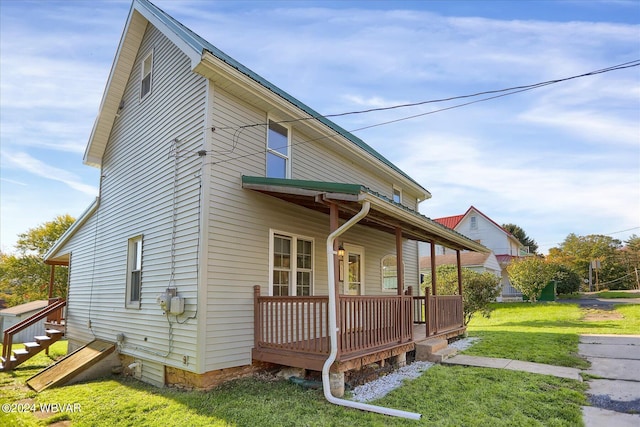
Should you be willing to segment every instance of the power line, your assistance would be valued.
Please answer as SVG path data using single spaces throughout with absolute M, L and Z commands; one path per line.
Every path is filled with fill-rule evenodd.
M 275 123 L 290 123 L 310 120 L 322 118 L 329 118 L 383 111 L 419 106 L 428 104 L 446 102 L 454 100 L 471 98 L 484 95 L 497 94 L 502 94 L 496 96 L 488 97 L 481 100 L 475 101 L 422 114 L 406 117 L 398 120 L 406 120 L 424 115 L 461 107 L 482 101 L 489 100 L 538 88 L 571 80 L 639 66 L 640 66 L 640 59 L 624 63 L 577 75 L 537 83 L 506 88 L 479 92 L 471 94 L 455 96 L 444 98 L 407 103 L 375 108 L 323 115 L 317 115 L 296 119 L 284 120 Z M 255 123 L 233 127 L 219 127 L 216 129 L 236 129 L 259 126 L 266 126 L 268 123 Z M 395 122 L 395 121 L 388 122 L 354 130 L 353 132 L 372 127 Z

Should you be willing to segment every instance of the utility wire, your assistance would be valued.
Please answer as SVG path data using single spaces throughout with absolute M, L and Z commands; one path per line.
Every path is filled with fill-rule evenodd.
M 321 118 L 327 118 L 389 110 L 442 102 L 460 99 L 466 99 L 482 95 L 493 94 L 497 95 L 487 97 L 419 114 L 408 116 L 355 129 L 349 131 L 350 133 L 398 122 L 466 106 L 514 94 L 531 90 L 550 85 L 579 78 L 640 66 L 640 59 L 581 74 L 559 79 L 495 90 L 479 92 L 472 94 L 418 102 L 371 109 L 324 115 L 311 116 L 303 118 L 280 121 L 275 123 L 290 123 Z M 252 127 L 267 126 L 269 123 L 255 123 L 238 126 L 215 127 L 211 130 L 234 130 L 233 137 L 232 149 L 225 153 L 218 151 L 218 154 L 232 154 L 237 144 L 243 130 Z M 209 163 L 215 165 L 266 153 L 268 148 L 216 161 Z M 320 137 L 289 144 L 291 147 L 330 138 L 342 134 L 335 130 L 334 132 Z M 275 151 L 284 147 L 272 147 Z
M 471 94 L 450 97 L 389 106 L 331 114 L 310 116 L 298 119 L 284 120 L 275 123 L 289 123 L 324 118 L 329 118 L 383 111 L 412 107 L 435 103 L 445 102 L 454 100 L 471 98 L 484 95 L 501 94 L 501 95 L 485 98 L 479 101 L 475 101 L 419 115 L 407 117 L 401 120 L 405 120 L 450 109 L 468 105 L 485 100 L 489 100 L 546 86 L 584 77 L 596 75 L 618 70 L 640 66 L 640 59 L 573 76 L 531 84 L 511 87 L 502 89 L 484 91 Z M 264 126 L 268 123 L 255 123 L 236 127 L 218 127 L 215 129 L 237 129 L 251 127 Z M 374 126 L 380 126 L 382 124 L 378 124 Z M 384 124 L 393 123 L 392 121 Z M 353 130 L 361 130 L 366 128 Z

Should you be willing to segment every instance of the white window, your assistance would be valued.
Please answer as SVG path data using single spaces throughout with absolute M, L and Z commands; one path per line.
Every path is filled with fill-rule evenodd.
M 133 238 L 129 239 L 128 244 L 127 271 L 126 296 L 126 308 L 140 308 L 141 292 L 142 266 L 142 236 L 138 236 Z
M 144 59 L 142 63 L 141 70 L 141 85 L 140 98 L 143 99 L 151 93 L 152 85 L 153 54 L 151 51 Z
M 290 178 L 290 146 L 289 129 L 269 119 L 267 138 L 266 169 L 266 177 L 275 178 Z
M 270 295 L 277 296 L 308 296 L 312 295 L 313 289 L 313 248 L 314 244 L 313 239 L 289 234 L 271 231 L 271 260 L 270 265 L 271 275 L 271 291 Z
M 381 261 L 382 277 L 382 291 L 390 291 L 397 292 L 398 281 L 397 268 L 397 256 L 392 254 L 384 256 Z M 403 274 L 404 272 L 404 262 L 403 264 Z
M 477 230 L 478 226 L 477 222 L 477 218 L 476 216 L 472 216 L 470 219 L 470 228 L 473 230 Z
M 364 266 L 364 248 L 359 246 L 344 244 L 345 253 L 340 263 L 340 280 L 344 282 L 344 294 L 351 295 L 365 295 Z
M 402 190 L 399 188 L 394 186 L 393 189 L 393 202 L 400 204 L 402 203 Z

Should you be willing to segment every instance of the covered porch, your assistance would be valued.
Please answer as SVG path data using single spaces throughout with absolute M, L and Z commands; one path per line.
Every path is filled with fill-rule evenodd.
M 361 185 L 242 176 L 243 188 L 259 192 L 327 215 L 330 236 L 339 231 L 340 223 L 351 220 L 367 204 L 366 212 L 358 219 L 357 224 L 393 235 L 395 239 L 397 290 L 396 295 L 343 295 L 334 284 L 338 282 L 339 248 L 337 239 L 328 242 L 329 281 L 333 280 L 334 298 L 327 295 L 301 296 L 270 296 L 259 286 L 254 286 L 254 345 L 252 356 L 254 360 L 320 371 L 331 352 L 330 337 L 330 326 L 331 299 L 335 301 L 337 340 L 337 355 L 330 371 L 339 373 L 391 358 L 402 364 L 407 352 L 413 350 L 416 342 L 433 337 L 454 337 L 464 332 L 460 250 L 487 251 L 486 247 L 432 221 L 426 217 Z M 432 254 L 437 244 L 456 250 L 458 255 L 458 296 L 438 296 L 435 274 L 427 297 L 419 294 L 419 290 L 405 284 L 403 254 L 404 240 L 430 242 Z

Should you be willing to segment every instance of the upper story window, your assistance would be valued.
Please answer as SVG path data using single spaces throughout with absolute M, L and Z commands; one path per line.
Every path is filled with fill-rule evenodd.
M 470 219 L 470 227 L 472 230 L 476 230 L 478 229 L 477 218 L 476 216 L 472 216 Z
M 141 73 L 141 85 L 140 98 L 143 99 L 151 93 L 152 85 L 153 56 L 153 52 L 149 52 L 142 62 Z
M 393 202 L 400 204 L 402 203 L 402 190 L 399 188 L 394 186 L 393 189 Z
M 266 177 L 275 178 L 290 178 L 290 156 L 289 129 L 269 119 L 267 142 L 266 167 Z
M 271 241 L 272 253 L 270 265 L 271 275 L 271 295 L 276 296 L 308 296 L 312 294 L 313 286 L 313 240 L 309 238 L 281 233 L 272 232 Z
M 138 236 L 133 238 L 129 239 L 128 244 L 127 269 L 126 298 L 126 307 L 131 308 L 140 308 L 141 292 L 142 258 L 142 236 Z

